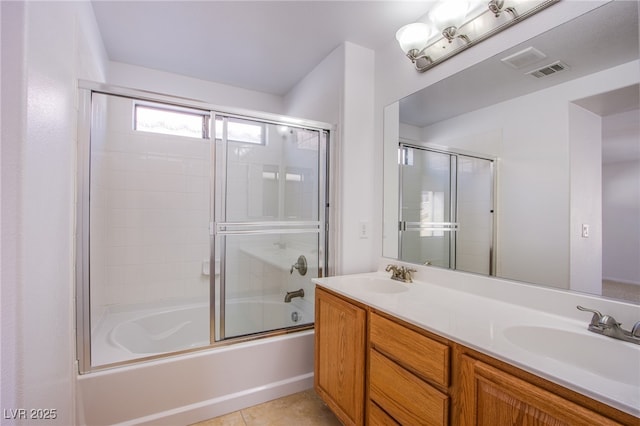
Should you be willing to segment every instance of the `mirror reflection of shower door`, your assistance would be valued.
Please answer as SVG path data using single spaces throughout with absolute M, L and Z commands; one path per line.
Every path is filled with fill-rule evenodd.
M 400 144 L 400 187 L 399 236 L 400 259 L 411 263 L 424 264 L 465 271 L 486 274 L 492 274 L 493 225 L 493 168 L 491 160 Z
M 459 227 L 456 236 L 456 270 L 487 275 L 495 275 L 495 269 L 493 265 L 493 225 L 494 203 L 493 194 L 494 180 L 493 161 L 481 158 L 457 155 L 457 174 L 456 179 L 457 185 L 457 220 Z
M 452 192 L 456 190 L 452 183 L 452 173 L 455 173 L 455 165 L 450 154 L 437 152 L 401 145 L 401 156 L 400 179 L 401 184 L 400 229 L 400 257 L 403 261 L 451 268 L 455 268 L 455 239 L 453 235 L 456 226 L 453 217 L 456 208 L 452 204 Z
M 220 282 L 216 289 L 215 339 L 218 340 L 313 323 L 313 286 L 310 279 L 322 275 L 324 266 L 324 190 L 324 178 L 326 165 L 324 132 L 228 116 L 217 116 L 215 121 L 216 135 L 215 163 L 216 171 L 215 230 L 215 252 L 221 263 Z M 286 293 L 304 289 L 304 297 L 295 297 L 285 304 Z M 304 275 L 298 261 L 300 256 L 304 257 L 306 268 Z

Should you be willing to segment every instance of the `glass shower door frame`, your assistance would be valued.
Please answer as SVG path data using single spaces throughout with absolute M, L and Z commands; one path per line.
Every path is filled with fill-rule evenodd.
M 223 123 L 221 138 L 213 137 L 211 185 L 212 214 L 211 223 L 211 256 L 210 263 L 214 266 L 219 251 L 220 275 L 219 285 L 215 284 L 215 273 L 210 274 L 211 319 L 210 336 L 211 342 L 221 342 L 228 338 L 226 331 L 226 283 L 228 274 L 226 269 L 227 237 L 238 236 L 281 234 L 306 234 L 313 233 L 318 235 L 318 270 L 321 275 L 326 273 L 329 263 L 328 247 L 329 237 L 329 181 L 329 142 L 330 134 L 328 129 L 294 125 L 255 117 L 213 112 L 213 130 L 212 134 L 216 134 L 215 127 L 219 122 Z M 317 221 L 243 221 L 239 222 L 227 221 L 227 193 L 228 119 L 237 119 L 254 121 L 269 125 L 281 125 L 318 132 L 318 180 Z M 219 160 L 216 156 L 222 156 L 223 160 Z M 243 339 L 242 335 L 234 338 Z M 313 322 L 307 326 L 312 326 Z
M 457 232 L 460 225 L 458 221 L 459 214 L 457 202 L 458 198 L 458 156 L 489 161 L 491 180 L 490 199 L 492 219 L 491 234 L 489 245 L 489 275 L 495 275 L 496 271 L 495 247 L 496 235 L 495 216 L 496 204 L 495 196 L 497 181 L 495 171 L 496 158 L 486 157 L 473 153 L 444 148 L 439 149 L 432 147 L 423 146 L 401 141 L 399 145 L 399 152 L 398 159 L 400 164 L 399 173 L 398 192 L 399 196 L 398 205 L 399 222 L 398 231 L 398 249 L 399 259 L 403 259 L 403 234 L 408 231 L 418 232 L 422 230 L 441 231 L 449 233 L 449 268 L 456 270 L 457 242 Z M 403 182 L 404 178 L 402 165 L 407 161 L 407 149 L 413 149 L 449 155 L 450 159 L 450 218 L 451 222 L 431 222 L 427 223 L 403 221 Z M 426 265 L 431 264 L 426 261 Z
M 313 230 L 318 234 L 322 252 L 318 252 L 318 263 L 322 269 L 320 273 L 324 276 L 333 265 L 334 259 L 329 251 L 329 228 L 330 214 L 329 206 L 330 150 L 330 136 L 335 127 L 326 123 L 290 118 L 279 115 L 233 108 L 221 108 L 205 102 L 89 81 L 78 80 L 79 101 L 77 166 L 75 264 L 75 289 L 76 359 L 78 363 L 78 374 L 84 374 L 124 365 L 163 358 L 172 355 L 192 352 L 238 341 L 253 339 L 279 333 L 262 333 L 258 335 L 218 342 L 211 337 L 208 345 L 165 353 L 151 355 L 103 365 L 92 365 L 91 348 L 91 340 L 90 259 L 89 249 L 90 233 L 90 169 L 92 114 L 92 94 L 100 94 L 133 99 L 146 102 L 160 103 L 174 106 L 208 111 L 213 119 L 216 115 L 224 115 L 318 131 L 320 135 L 319 171 L 319 224 Z M 213 307 L 215 292 L 215 271 L 216 267 L 214 253 L 215 232 L 213 217 L 214 193 L 214 175 L 210 178 L 211 192 L 209 235 L 211 246 L 209 270 L 210 307 Z M 307 227 L 308 223 L 294 223 L 287 223 L 289 232 L 301 226 Z M 210 330 L 215 330 L 214 313 L 209 320 Z M 231 232 L 230 224 L 224 224 L 224 228 L 220 228 L 219 232 Z M 214 149 L 211 149 L 211 168 L 215 167 Z M 211 143 L 215 143 L 215 133 L 210 138 Z
M 405 232 L 438 231 L 444 232 L 448 237 L 449 248 L 448 252 L 448 268 L 455 269 L 456 261 L 456 235 L 459 225 L 457 221 L 457 193 L 456 181 L 457 167 L 456 156 L 452 153 L 400 142 L 399 147 L 399 157 L 400 161 L 399 174 L 399 217 L 398 242 L 399 258 L 403 260 L 403 237 Z M 449 215 L 450 221 L 434 222 L 416 222 L 404 220 L 403 213 L 403 187 L 404 177 L 402 165 L 407 161 L 407 151 L 410 149 L 432 152 L 449 156 Z M 429 265 L 431 264 L 428 260 L 424 264 Z

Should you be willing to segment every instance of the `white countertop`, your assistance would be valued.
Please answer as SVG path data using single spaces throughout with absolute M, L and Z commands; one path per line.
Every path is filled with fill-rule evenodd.
M 577 311 L 575 306 L 579 304 L 601 310 L 605 314 L 627 318 L 640 313 L 638 305 L 603 300 L 586 295 L 578 295 L 567 292 L 459 273 L 454 276 L 448 271 L 431 268 L 417 267 L 413 283 L 406 284 L 391 280 L 385 271 L 314 279 L 316 284 L 382 311 L 441 336 L 516 366 L 636 416 L 640 417 L 640 346 L 591 333 L 586 328 L 591 318 L 590 314 Z M 557 344 L 545 339 L 540 345 L 514 327 L 552 332 L 551 336 L 558 334 Z M 366 286 L 372 280 L 385 280 L 401 287 L 403 291 L 390 293 L 371 291 Z M 605 369 L 596 373 L 589 366 L 594 362 L 599 363 Z M 576 338 L 567 340 L 562 332 L 568 332 L 567 336 Z M 629 365 L 621 365 L 624 358 Z M 492 294 L 487 298 L 482 293 Z M 492 297 L 500 292 L 501 297 Z

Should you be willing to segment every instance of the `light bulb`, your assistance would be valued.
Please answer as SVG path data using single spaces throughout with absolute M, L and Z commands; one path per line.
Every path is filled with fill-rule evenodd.
M 419 51 L 426 47 L 428 41 L 432 33 L 431 29 L 427 24 L 421 23 L 413 23 L 404 26 L 397 31 L 396 38 L 402 50 L 408 54 L 410 51 L 415 50 Z
M 469 9 L 469 5 L 468 1 L 462 0 L 442 0 L 435 6 L 429 14 L 429 18 L 436 27 L 442 30 L 449 27 L 460 27 L 465 21 L 466 16 Z

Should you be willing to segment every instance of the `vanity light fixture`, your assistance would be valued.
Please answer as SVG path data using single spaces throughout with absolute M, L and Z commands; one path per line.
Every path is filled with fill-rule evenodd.
M 561 0 L 490 0 L 489 2 L 476 0 L 439 0 L 427 14 L 423 22 L 412 23 L 404 26 L 397 31 L 396 38 L 401 48 L 414 65 L 417 71 L 423 72 L 451 57 L 553 4 Z

